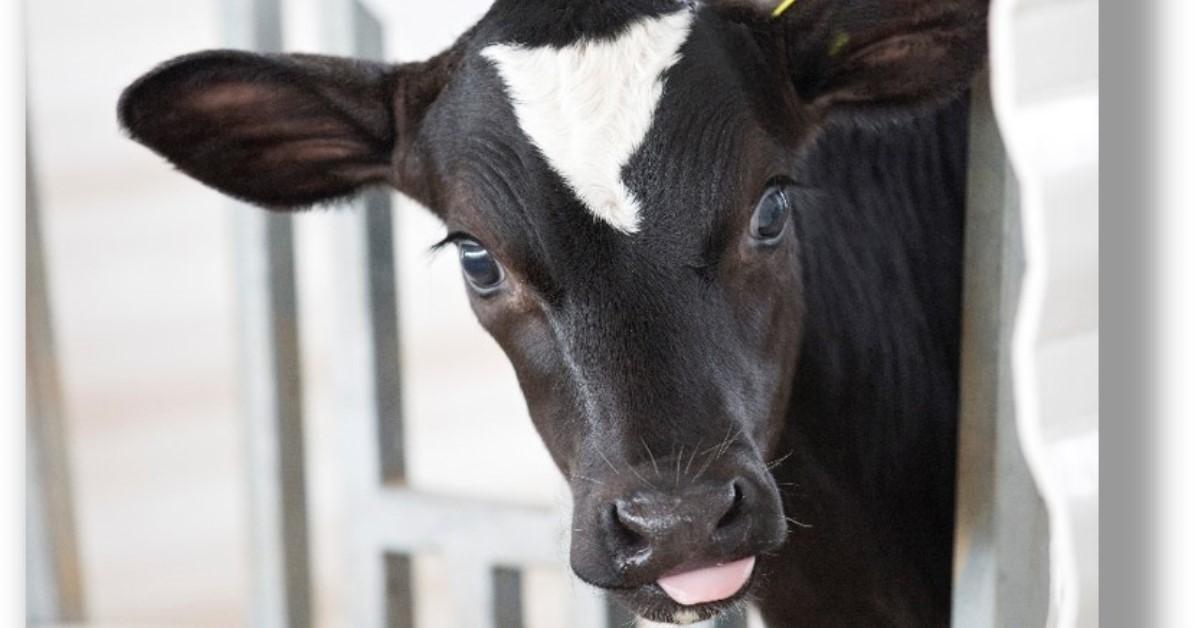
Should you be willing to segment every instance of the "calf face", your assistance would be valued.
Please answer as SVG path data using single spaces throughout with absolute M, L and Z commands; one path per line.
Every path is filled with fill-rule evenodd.
M 296 209 L 345 197 L 366 185 L 389 184 L 423 202 L 447 224 L 445 244 L 457 247 L 474 312 L 512 360 L 536 426 L 576 499 L 570 563 L 583 580 L 618 593 L 648 619 L 683 622 L 712 616 L 750 587 L 755 557 L 780 547 L 787 533 L 779 495 L 767 465 L 787 416 L 793 371 L 803 333 L 804 305 L 794 213 L 818 210 L 812 195 L 789 179 L 806 139 L 838 108 L 864 119 L 874 110 L 939 99 L 959 90 L 981 54 L 978 6 L 934 2 L 814 3 L 774 22 L 754 3 L 698 4 L 660 0 L 610 2 L 502 0 L 448 51 L 426 62 L 394 66 L 314 56 L 208 52 L 173 60 L 133 84 L 122 98 L 119 116 L 131 135 L 209 186 L 271 209 Z

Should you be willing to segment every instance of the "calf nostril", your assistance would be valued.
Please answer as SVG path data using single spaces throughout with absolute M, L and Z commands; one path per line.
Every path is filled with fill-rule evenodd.
M 741 509 L 743 500 L 743 492 L 739 482 L 736 480 L 730 483 L 729 493 L 727 498 L 728 506 L 725 512 L 718 521 L 716 525 L 716 529 L 720 529 L 728 526 L 734 523 L 737 519 Z
M 609 511 L 609 515 L 611 526 L 622 545 L 629 547 L 639 547 L 645 544 L 646 540 L 640 527 L 624 513 L 620 502 L 612 505 Z

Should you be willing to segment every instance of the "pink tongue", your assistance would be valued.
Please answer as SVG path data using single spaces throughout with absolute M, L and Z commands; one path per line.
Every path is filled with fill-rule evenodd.
M 658 580 L 658 585 L 676 602 L 685 606 L 723 600 L 736 594 L 747 583 L 756 561 L 753 556 L 730 563 L 696 570 L 664 577 Z

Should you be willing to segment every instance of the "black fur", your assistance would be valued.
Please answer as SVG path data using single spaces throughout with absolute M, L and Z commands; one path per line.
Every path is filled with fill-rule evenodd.
M 966 105 L 956 100 L 941 110 L 884 129 L 835 128 L 825 132 L 802 162 L 801 175 L 813 191 L 811 203 L 799 214 L 806 295 L 806 331 L 796 376 L 788 424 L 778 449 L 804 462 L 777 468 L 788 515 L 806 524 L 770 566 L 778 577 L 766 579 L 766 599 L 786 597 L 788 604 L 764 604 L 765 615 L 777 626 L 946 626 L 949 620 L 957 427 L 962 235 L 966 148 Z

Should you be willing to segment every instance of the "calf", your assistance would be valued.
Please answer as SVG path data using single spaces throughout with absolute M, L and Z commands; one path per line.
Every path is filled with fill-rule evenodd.
M 270 209 L 288 211 L 345 198 L 370 185 L 390 185 L 424 204 L 447 225 L 477 317 L 512 360 L 534 424 L 575 495 L 570 563 L 580 579 L 610 592 L 647 619 L 683 623 L 709 618 L 752 596 L 771 626 L 935 626 L 949 623 L 965 125 L 961 94 L 984 56 L 986 0 L 803 0 L 772 17 L 772 7 L 755 1 L 595 0 L 499 0 L 453 47 L 425 62 L 389 65 L 318 56 L 211 51 L 171 60 L 130 86 L 119 104 L 120 121 L 132 136 L 208 186 Z

